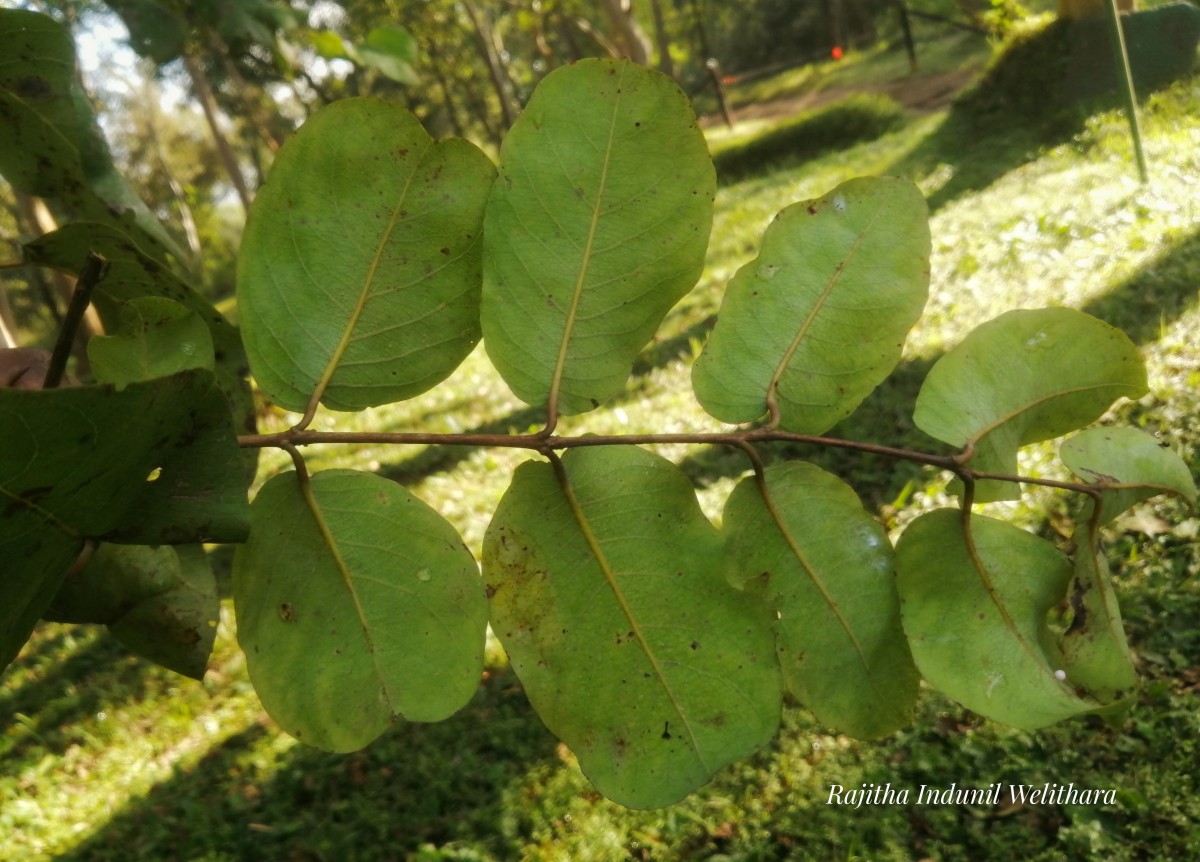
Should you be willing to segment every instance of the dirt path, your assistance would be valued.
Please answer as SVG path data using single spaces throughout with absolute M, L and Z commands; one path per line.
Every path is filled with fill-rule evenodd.
M 939 110 L 947 106 L 955 95 L 979 74 L 978 69 L 965 69 L 945 73 L 919 74 L 888 82 L 858 87 L 833 87 L 812 92 L 799 96 L 740 106 L 732 105 L 736 120 L 769 119 L 791 116 L 799 112 L 839 101 L 856 92 L 876 92 L 888 95 L 915 113 L 924 114 Z M 720 115 L 704 117 L 700 125 L 709 126 L 722 122 Z

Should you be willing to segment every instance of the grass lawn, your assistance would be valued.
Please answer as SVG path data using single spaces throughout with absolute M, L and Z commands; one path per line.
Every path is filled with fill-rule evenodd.
M 211 671 L 201 685 L 144 663 L 99 630 L 47 625 L 0 684 L 0 859 L 340 862 L 344 860 L 954 860 L 1181 860 L 1200 856 L 1200 518 L 1173 505 L 1149 505 L 1123 518 L 1106 534 L 1127 625 L 1145 683 L 1138 707 L 1118 728 L 1088 717 L 1033 734 L 990 724 L 928 690 L 911 728 L 866 744 L 829 733 L 801 710 L 788 710 L 784 729 L 766 750 L 723 771 L 708 787 L 668 810 L 624 810 L 599 797 L 533 714 L 498 648 L 472 704 L 441 725 L 400 725 L 363 753 L 336 757 L 300 745 L 279 733 L 257 704 L 226 616 Z M 1142 348 L 1150 370 L 1151 394 L 1110 417 L 1157 433 L 1195 466 L 1200 459 L 1200 81 L 1186 80 L 1145 100 L 1141 118 L 1152 182 L 1137 183 L 1125 119 L 1106 111 L 1047 132 L 1016 114 L 988 127 L 964 122 L 962 109 L 885 122 L 872 135 L 839 136 L 846 111 L 759 124 L 752 136 L 713 132 L 722 154 L 749 147 L 785 122 L 823 128 L 832 144 L 812 151 L 777 150 L 764 169 L 736 171 L 721 187 L 708 265 L 697 288 L 677 306 L 639 361 L 625 394 L 603 409 L 560 423 L 561 433 L 717 430 L 690 396 L 689 368 L 713 320 L 724 283 L 754 254 L 761 231 L 778 210 L 862 174 L 903 174 L 916 180 L 931 202 L 934 245 L 931 299 L 896 374 L 836 433 L 893 445 L 931 447 L 911 423 L 912 400 L 929 365 L 975 325 L 1012 308 L 1066 305 L 1086 310 L 1126 330 Z M 311 453 L 310 469 L 366 465 L 414 490 L 454 522 L 474 552 L 520 453 L 440 447 L 330 449 Z M 527 431 L 541 418 L 512 397 L 477 350 L 445 385 L 411 403 L 364 412 L 339 428 Z M 986 787 L 995 782 L 1115 790 L 1115 805 L 827 805 L 831 786 Z M 853 480 L 867 506 L 897 531 L 918 512 L 945 502 L 944 477 L 921 467 L 816 451 L 813 459 Z M 714 449 L 680 446 L 658 450 L 684 466 L 711 518 L 745 467 L 744 458 Z M 1053 494 L 1031 494 L 1009 510 L 1048 537 L 1069 529 L 1070 510 Z M 883 53 L 836 71 L 858 83 L 895 73 L 893 55 Z M 795 91 L 834 72 L 818 69 L 758 84 L 758 97 Z M 1021 472 L 1057 476 L 1052 447 L 1030 447 Z M 263 475 L 284 466 L 284 457 L 268 452 Z M 275 413 L 264 424 L 283 429 L 297 418 Z M 964 62 L 960 44 L 942 50 L 949 63 Z

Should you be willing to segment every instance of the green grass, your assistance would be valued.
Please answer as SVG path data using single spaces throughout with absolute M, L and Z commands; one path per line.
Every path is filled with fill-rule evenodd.
M 400 725 L 362 754 L 335 757 L 295 744 L 275 729 L 254 698 L 228 617 L 223 621 L 212 670 L 201 685 L 144 664 L 95 629 L 48 625 L 7 672 L 0 691 L 0 858 L 7 860 L 605 860 L 772 860 L 1187 859 L 1200 855 L 1200 710 L 1200 519 L 1174 505 L 1158 505 L 1120 520 L 1107 535 L 1125 618 L 1146 685 L 1137 709 L 1119 728 L 1086 718 L 1032 734 L 985 723 L 932 692 L 926 692 L 912 726 L 885 740 L 866 744 L 831 734 L 802 711 L 788 710 L 785 728 L 768 749 L 723 771 L 711 785 L 677 806 L 654 812 L 625 811 L 597 796 L 530 709 L 498 649 L 489 654 L 487 677 L 469 707 L 441 725 Z M 1082 308 L 1126 329 L 1142 348 L 1150 370 L 1151 394 L 1111 415 L 1157 433 L 1196 465 L 1200 443 L 1200 86 L 1188 80 L 1147 100 L 1142 121 L 1153 182 L 1137 185 L 1123 117 L 1102 112 L 1063 134 L 1011 127 L 970 132 L 954 114 L 921 118 L 877 138 L 722 186 L 707 271 L 641 358 L 626 393 L 605 409 L 566 421 L 564 433 L 716 429 L 689 396 L 689 366 L 710 325 L 724 284 L 754 253 L 760 233 L 776 211 L 862 173 L 903 173 L 914 178 L 934 202 L 931 299 L 897 372 L 838 432 L 897 445 L 931 446 L 910 423 L 912 399 L 929 364 L 977 324 L 1010 308 L 1057 304 Z M 446 514 L 475 551 L 519 453 L 435 447 L 328 449 L 311 452 L 314 469 L 354 464 L 397 478 Z M 477 351 L 443 387 L 403 405 L 335 419 L 341 428 L 527 430 L 540 419 L 512 397 Z M 1031 784 L 1051 782 L 1118 791 L 1116 806 L 979 806 L 842 808 L 826 805 L 830 785 L 985 786 L 994 781 Z M 946 500 L 942 477 L 908 464 L 807 452 L 855 481 L 869 507 L 894 527 Z M 719 450 L 679 446 L 660 450 L 684 466 L 711 517 L 745 467 L 744 459 Z M 1031 495 L 1014 511 L 1048 536 L 1069 531 L 1070 511 L 1050 495 Z M 1021 470 L 1053 475 L 1052 447 L 1031 447 Z M 264 425 L 285 428 L 296 417 L 270 412 Z M 284 458 L 268 452 L 263 473 L 284 467 Z
M 885 95 L 859 94 L 850 96 L 827 107 L 803 113 L 739 143 L 727 142 L 721 147 L 714 147 L 712 153 L 719 180 L 728 183 L 757 174 L 768 174 L 783 167 L 809 161 L 825 152 L 847 148 L 862 141 L 873 140 L 906 124 L 906 113 L 903 106 Z

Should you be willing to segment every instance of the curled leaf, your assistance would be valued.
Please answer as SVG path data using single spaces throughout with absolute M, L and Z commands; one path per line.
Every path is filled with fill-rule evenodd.
M 1017 473 L 1017 450 L 1024 445 L 1057 437 L 1080 428 L 1098 419 L 1119 397 L 1138 398 L 1147 391 L 1146 371 L 1135 344 L 1123 332 L 1085 313 L 1066 308 L 1010 311 L 976 328 L 932 367 L 919 393 L 913 420 L 921 429 L 937 439 L 972 451 L 971 466 L 981 471 L 1013 474 Z M 1016 491 L 1002 482 L 983 481 L 976 483 L 975 500 L 979 502 L 1013 498 Z
M 928 295 L 930 242 L 926 201 L 910 181 L 892 178 L 859 178 L 843 183 L 822 198 L 795 203 L 778 214 L 765 233 L 759 256 L 743 267 L 729 284 L 713 333 L 693 369 L 693 387 L 702 405 L 712 416 L 730 423 L 750 422 L 770 412 L 782 428 L 802 433 L 822 433 L 850 414 L 898 364 L 906 335 L 920 316 Z
M 1055 674 L 1066 664 L 1048 624 L 1048 612 L 1064 598 L 1071 575 L 1070 562 L 1053 545 L 1005 522 L 973 514 L 967 520 L 959 510 L 940 509 L 922 516 L 907 527 L 896 546 L 896 560 L 903 626 L 917 667 L 931 685 L 975 712 L 1018 728 L 1035 729 L 1101 706 L 1095 699 L 1077 693 L 1066 679 Z
M 1060 456 L 1068 468 L 1083 480 L 1100 486 L 1103 501 L 1102 514 L 1104 522 L 1108 522 L 1140 501 L 1164 493 L 1181 497 L 1194 507 L 1197 496 L 1196 484 L 1187 465 L 1173 449 L 1161 446 L 1154 438 L 1134 428 L 1105 427 L 1086 430 L 1064 441 L 1060 448 Z

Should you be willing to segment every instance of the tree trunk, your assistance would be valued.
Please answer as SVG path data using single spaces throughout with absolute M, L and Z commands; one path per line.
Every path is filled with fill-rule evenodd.
M 849 18 L 855 23 L 847 29 L 854 32 L 855 37 L 853 41 L 858 46 L 863 47 L 875 44 L 878 39 L 874 19 L 861 0 L 845 0 Z
M 228 46 L 214 33 L 210 33 L 208 37 L 210 49 L 220 60 L 228 78 L 235 86 L 245 114 L 251 118 L 256 132 L 259 137 L 272 153 L 277 153 L 285 141 L 278 133 L 266 113 L 267 96 L 260 87 L 248 83 L 242 75 L 233 61 Z
M 479 12 L 470 0 L 463 0 L 462 5 L 473 27 L 481 56 L 488 70 L 490 78 L 501 108 L 505 129 L 510 128 L 515 121 L 515 113 L 505 85 L 506 76 L 499 59 L 495 52 L 495 46 L 489 35 Z
M 252 196 L 247 186 L 231 144 L 220 126 L 218 107 L 202 67 L 195 57 L 186 53 L 181 57 L 209 126 L 218 154 L 243 205 L 244 209 L 248 212 L 252 202 Z
M 989 8 L 989 4 L 983 0 L 956 0 L 958 6 L 966 18 L 975 26 L 983 26 L 982 14 Z
M 10 348 L 18 346 L 15 338 L 16 324 L 7 295 L 6 285 L 0 281 L 0 348 Z
M 841 46 L 843 41 L 842 37 L 837 4 L 840 4 L 840 0 L 820 0 L 821 15 L 825 23 L 829 47 Z
M 707 34 L 702 5 L 702 0 L 691 0 L 695 28 L 700 56 L 699 60 L 702 65 L 709 59 L 713 58 L 713 54 Z
M 160 95 L 158 87 L 151 80 L 144 81 L 142 95 L 148 110 L 148 123 L 139 130 L 139 134 L 150 142 L 158 170 L 164 177 L 175 201 L 191 258 L 189 264 L 195 272 L 199 272 L 202 265 L 202 250 L 197 226 L 184 189 L 171 172 L 163 156 L 158 130 Z
M 568 49 L 570 62 L 575 62 L 582 59 L 584 55 L 578 41 L 575 37 L 576 28 L 560 8 L 556 6 L 555 15 L 555 24 Z
M 617 46 L 622 56 L 640 65 L 646 66 L 649 60 L 650 42 L 632 13 L 632 0 L 601 0 L 607 14 L 611 27 L 612 40 Z
M 651 4 L 655 33 L 655 38 L 659 55 L 658 64 L 659 71 L 668 76 L 674 78 L 676 73 L 670 51 L 670 37 L 667 31 L 660 0 L 651 0 Z
M 429 59 L 429 63 L 433 76 L 441 88 L 443 95 L 443 101 L 452 130 L 457 137 L 465 137 L 464 126 L 460 119 L 453 97 L 451 88 L 447 81 L 441 66 L 440 57 L 433 40 L 422 41 L 422 48 L 425 54 Z

